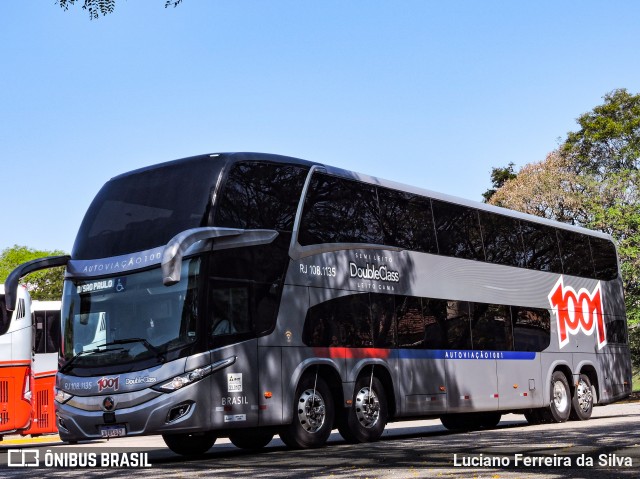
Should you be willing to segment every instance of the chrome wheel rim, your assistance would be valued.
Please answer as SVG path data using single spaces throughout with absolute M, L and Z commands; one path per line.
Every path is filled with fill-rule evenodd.
M 556 410 L 560 412 L 564 412 L 568 409 L 569 403 L 569 397 L 566 389 L 564 385 L 561 381 L 555 381 L 553 389 L 554 399 L 554 403 Z
M 371 428 L 375 427 L 379 420 L 380 416 L 380 404 L 377 395 L 367 387 L 365 387 L 358 391 L 355 400 L 355 412 L 358 422 L 365 428 Z
M 318 392 L 311 389 L 306 389 L 301 395 L 298 401 L 298 407 L 297 411 L 298 415 L 298 419 L 303 429 L 310 433 L 315 433 L 319 431 L 325 423 L 326 415 L 326 407 L 324 399 Z
M 593 398 L 591 389 L 584 380 L 581 379 L 578 384 L 576 394 L 577 394 L 578 404 L 579 408 L 585 413 L 589 411 L 592 405 Z

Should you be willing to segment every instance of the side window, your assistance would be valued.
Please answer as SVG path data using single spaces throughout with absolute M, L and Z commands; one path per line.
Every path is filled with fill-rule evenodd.
M 407 296 L 397 296 L 396 301 L 396 312 L 398 323 L 398 347 L 416 349 L 444 349 L 448 347 L 447 335 L 448 331 L 447 316 L 447 308 L 448 302 L 444 300 L 413 297 Z M 450 328 L 455 332 L 457 328 Z
M 45 319 L 46 325 L 46 353 L 54 353 L 59 351 L 61 343 L 61 314 L 59 310 L 54 310 L 52 311 L 47 311 Z
M 422 349 L 426 347 L 425 340 L 425 324 L 422 309 L 421 299 L 409 296 L 397 296 L 395 305 L 397 320 L 398 339 L 397 342 L 399 348 Z
M 472 349 L 470 326 L 469 307 L 469 303 L 465 301 L 447 301 L 445 325 L 447 343 L 447 347 L 455 349 Z
M 474 350 L 505 351 L 513 350 L 512 328 L 510 314 L 510 308 L 507 306 L 479 303 L 473 303 L 471 306 L 472 313 L 471 326 L 472 345 Z
M 380 224 L 380 216 L 375 186 L 355 181 L 320 173 L 316 173 L 312 178 L 303 209 L 299 237 L 300 245 L 308 245 L 326 243 L 350 243 L 383 244 L 384 240 L 382 236 Z
M 479 214 L 486 257 L 486 261 L 498 264 L 519 267 L 524 267 L 524 251 L 519 220 L 501 215 L 480 211 Z
M 253 332 L 253 319 L 251 286 L 247 283 L 235 282 L 223 282 L 215 281 L 209 293 L 210 308 L 212 316 L 210 327 L 209 336 L 213 346 L 220 346 L 237 340 L 256 336 Z
M 8 330 L 10 325 L 11 319 L 11 314 L 6 308 L 5 299 L 3 294 L 0 298 L 0 335 L 5 334 Z
M 540 224 L 522 221 L 521 226 L 522 235 L 525 249 L 525 263 L 527 268 L 532 269 L 562 274 L 562 265 L 555 228 Z
M 605 239 L 594 237 L 589 237 L 594 266 L 596 278 L 606 281 L 616 279 L 618 275 L 617 256 L 615 246 L 611 241 Z
M 628 342 L 626 322 L 624 318 L 605 315 L 605 327 L 606 333 L 607 343 L 612 344 L 627 344 Z
M 395 324 L 396 320 L 395 313 L 395 301 L 393 295 L 379 294 L 370 294 L 370 305 L 372 330 L 373 346 L 379 348 L 393 348 L 395 344 Z
M 372 323 L 370 318 L 369 293 L 345 296 L 321 303 L 310 308 L 307 313 L 303 330 L 303 342 L 308 345 L 318 347 L 336 346 L 347 347 L 373 347 Z
M 474 209 L 463 206 L 436 200 L 432 200 L 439 251 L 442 255 L 485 261 L 479 222 L 478 211 Z
M 33 323 L 35 328 L 34 341 L 34 352 L 38 354 L 58 352 L 61 339 L 60 322 L 60 311 L 46 311 L 42 310 L 33 312 Z
M 380 206 L 383 241 L 385 245 L 394 246 L 409 250 L 430 253 L 437 253 L 437 245 L 430 199 L 416 195 L 399 191 L 382 188 L 378 188 L 378 197 Z
M 236 163 L 229 172 L 217 202 L 215 221 L 216 226 L 255 229 L 263 228 L 287 231 L 292 230 L 300 197 L 308 169 L 303 167 L 292 165 L 284 165 L 261 162 Z
M 35 311 L 33 314 L 33 323 L 35 327 L 35 332 L 33 340 L 34 341 L 33 348 L 36 354 L 41 354 L 46 352 L 46 334 L 45 315 L 45 311 Z
M 511 314 L 513 326 L 514 348 L 517 351 L 539 352 L 544 350 L 550 345 L 550 315 L 549 310 L 528 308 L 524 308 L 511 306 Z
M 564 274 L 586 277 L 590 278 L 594 277 L 594 272 L 589 241 L 589 237 L 580 233 L 559 229 L 557 230 Z
M 447 310 L 448 304 L 447 300 L 433 299 L 422 298 L 422 309 L 425 326 L 424 330 L 425 346 L 428 349 L 444 349 L 448 346 L 447 331 Z

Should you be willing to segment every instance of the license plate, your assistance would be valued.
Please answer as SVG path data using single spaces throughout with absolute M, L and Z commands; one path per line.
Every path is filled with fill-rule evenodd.
M 124 425 L 112 425 L 108 426 L 100 426 L 99 430 L 103 438 L 122 437 L 126 435 L 126 429 Z

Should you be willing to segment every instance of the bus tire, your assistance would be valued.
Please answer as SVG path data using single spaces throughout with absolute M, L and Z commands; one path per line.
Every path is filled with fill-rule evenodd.
M 373 442 L 378 440 L 383 433 L 388 419 L 388 410 L 386 396 L 381 382 L 377 377 L 361 376 L 356 383 L 352 405 L 345 412 L 346 417 L 339 422 L 338 429 L 341 435 L 347 442 L 356 443 Z
M 281 440 L 288 446 L 295 449 L 320 447 L 325 444 L 332 430 L 335 413 L 333 398 L 330 390 L 323 378 L 312 374 L 305 374 L 296 388 L 295 399 L 292 423 L 284 428 L 280 433 Z
M 534 409 L 531 409 L 523 413 L 529 425 L 539 425 L 545 423 L 542 410 L 538 408 Z
M 555 371 L 552 376 L 551 383 L 551 394 L 549 410 L 552 416 L 553 422 L 561 423 L 567 421 L 571 412 L 571 396 L 569 384 L 564 374 L 559 371 Z
M 570 418 L 574 420 L 587 420 L 591 417 L 593 408 L 593 396 L 591 383 L 587 375 L 581 374 L 579 376 L 578 383 L 574 390 Z
M 453 431 L 463 431 L 470 430 L 474 429 L 477 425 L 474 420 L 470 420 L 471 416 L 467 414 L 462 413 L 460 414 L 447 414 L 440 417 L 441 422 L 444 427 L 448 430 Z
M 486 429 L 492 429 L 496 427 L 499 423 L 501 419 L 501 412 L 484 412 L 479 414 L 478 420 L 481 428 Z
M 241 449 L 256 450 L 262 449 L 270 443 L 273 438 L 273 432 L 260 429 L 243 429 L 230 434 L 229 439 L 232 443 L 232 444 Z
M 177 454 L 185 456 L 197 456 L 206 453 L 214 444 L 217 438 L 212 432 L 204 432 L 206 433 L 180 434 L 162 434 L 163 439 L 170 450 Z

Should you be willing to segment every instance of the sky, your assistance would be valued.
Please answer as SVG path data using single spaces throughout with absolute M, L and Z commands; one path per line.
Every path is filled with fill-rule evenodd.
M 185 0 L 176 8 L 164 8 L 165 0 L 116 0 L 116 12 L 92 21 L 79 4 L 64 12 L 54 0 L 0 0 L 0 151 L 2 218 L 0 251 L 15 244 L 41 250 L 70 252 L 82 218 L 97 191 L 110 177 L 144 166 L 198 154 L 237 151 L 267 152 L 297 157 L 478 201 L 490 185 L 490 168 L 515 163 L 516 167 L 543 160 L 577 125 L 575 118 L 602 103 L 604 95 L 619 87 L 640 94 L 639 1 L 535 1 L 325 0 Z

